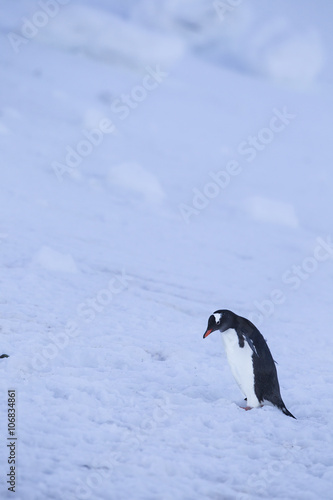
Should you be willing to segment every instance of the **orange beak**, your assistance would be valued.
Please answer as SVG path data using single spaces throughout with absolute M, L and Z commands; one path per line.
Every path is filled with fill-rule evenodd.
M 210 329 L 206 330 L 206 331 L 203 336 L 203 338 L 207 338 L 206 337 L 211 334 L 212 330 L 213 329 L 208 330 Z

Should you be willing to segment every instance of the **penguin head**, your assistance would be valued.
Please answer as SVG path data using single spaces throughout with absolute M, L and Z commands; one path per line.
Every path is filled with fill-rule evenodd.
M 209 317 L 206 331 L 203 336 L 204 339 L 214 331 L 218 330 L 222 333 L 231 327 L 234 321 L 234 313 L 228 310 L 217 310 Z

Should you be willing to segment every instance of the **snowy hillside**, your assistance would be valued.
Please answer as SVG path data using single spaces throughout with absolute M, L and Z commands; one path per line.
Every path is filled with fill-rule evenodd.
M 4 0 L 0 24 L 2 47 L 0 54 L 1 79 L 0 140 L 1 157 L 0 282 L 0 352 L 10 356 L 0 360 L 1 398 L 0 498 L 20 500 L 183 500 L 326 499 L 333 498 L 333 385 L 332 352 L 333 217 L 332 202 L 333 175 L 331 133 L 333 125 L 331 3 L 323 0 L 321 10 L 311 1 L 280 2 L 253 0 L 217 2 L 194 0 L 59 1 Z M 244 412 L 241 394 L 231 374 L 218 331 L 202 340 L 210 313 L 224 307 L 252 320 L 267 340 L 277 365 L 283 399 L 297 421 L 269 406 Z M 15 391 L 15 494 L 8 490 L 9 459 L 13 435 L 8 434 L 8 391 Z

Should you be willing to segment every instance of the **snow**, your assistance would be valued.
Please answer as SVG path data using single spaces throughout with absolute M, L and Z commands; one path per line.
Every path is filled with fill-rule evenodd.
M 0 498 L 12 498 L 5 479 L 9 471 L 7 440 L 7 392 L 16 390 L 17 459 L 16 500 L 97 499 L 101 500 L 210 499 L 332 498 L 333 464 L 332 346 L 333 214 L 331 209 L 333 180 L 331 136 L 333 112 L 331 2 L 324 2 L 320 10 L 311 1 L 243 1 L 222 20 L 207 2 L 161 1 L 161 14 L 154 24 L 154 1 L 58 1 L 59 10 L 28 38 L 20 33 L 26 20 L 35 20 L 43 2 L 5 0 L 2 7 L 0 29 L 3 36 L 0 121 L 1 175 L 0 266 L 1 351 L 11 357 L 0 359 L 1 396 Z M 232 376 L 219 333 L 202 340 L 209 316 L 218 309 L 229 309 L 255 322 L 264 336 L 277 363 L 283 401 L 298 420 L 288 418 L 272 406 L 242 411 L 242 396 Z M 279 133 L 276 129 L 276 111 L 294 116 Z M 180 208 L 185 205 L 193 212 L 185 221 Z M 21 36 L 15 44 L 9 33 Z M 64 170 L 56 175 L 54 162 Z
M 318 32 L 312 32 L 291 36 L 286 40 L 272 48 L 266 59 L 266 69 L 269 75 L 283 81 L 298 84 L 301 86 L 315 81 L 320 73 L 324 64 L 324 51 Z
M 149 172 L 140 165 L 134 162 L 128 162 L 110 167 L 108 174 L 108 182 L 110 186 L 115 192 L 123 190 L 125 198 L 132 195 L 138 194 L 149 202 L 154 203 L 154 202 L 158 203 L 162 202 L 165 197 L 165 194 L 159 181 L 155 175 Z
M 256 196 L 250 198 L 244 202 L 248 208 L 250 214 L 254 219 L 284 225 L 296 228 L 298 225 L 298 220 L 293 205 L 275 200 L 267 199 L 263 197 Z
M 77 272 L 77 268 L 72 256 L 68 254 L 66 255 L 60 253 L 44 245 L 38 252 L 35 258 L 35 263 L 48 270 L 53 271 L 73 273 Z
M 47 30 L 42 31 L 37 40 L 66 50 L 79 51 L 91 57 L 110 63 L 128 64 L 140 67 L 150 64 L 154 64 L 158 61 L 165 66 L 172 64 L 183 54 L 184 48 L 183 43 L 176 36 L 165 36 L 150 32 L 133 23 L 129 23 L 103 10 L 74 4 L 66 6 L 61 13 L 61 22 L 50 24 Z

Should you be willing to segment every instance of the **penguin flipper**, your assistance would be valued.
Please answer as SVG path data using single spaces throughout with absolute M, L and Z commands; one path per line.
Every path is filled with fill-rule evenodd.
M 255 346 L 254 345 L 253 341 L 252 340 L 249 336 L 243 333 L 243 335 L 249 346 L 255 355 L 259 358 L 259 355 Z

